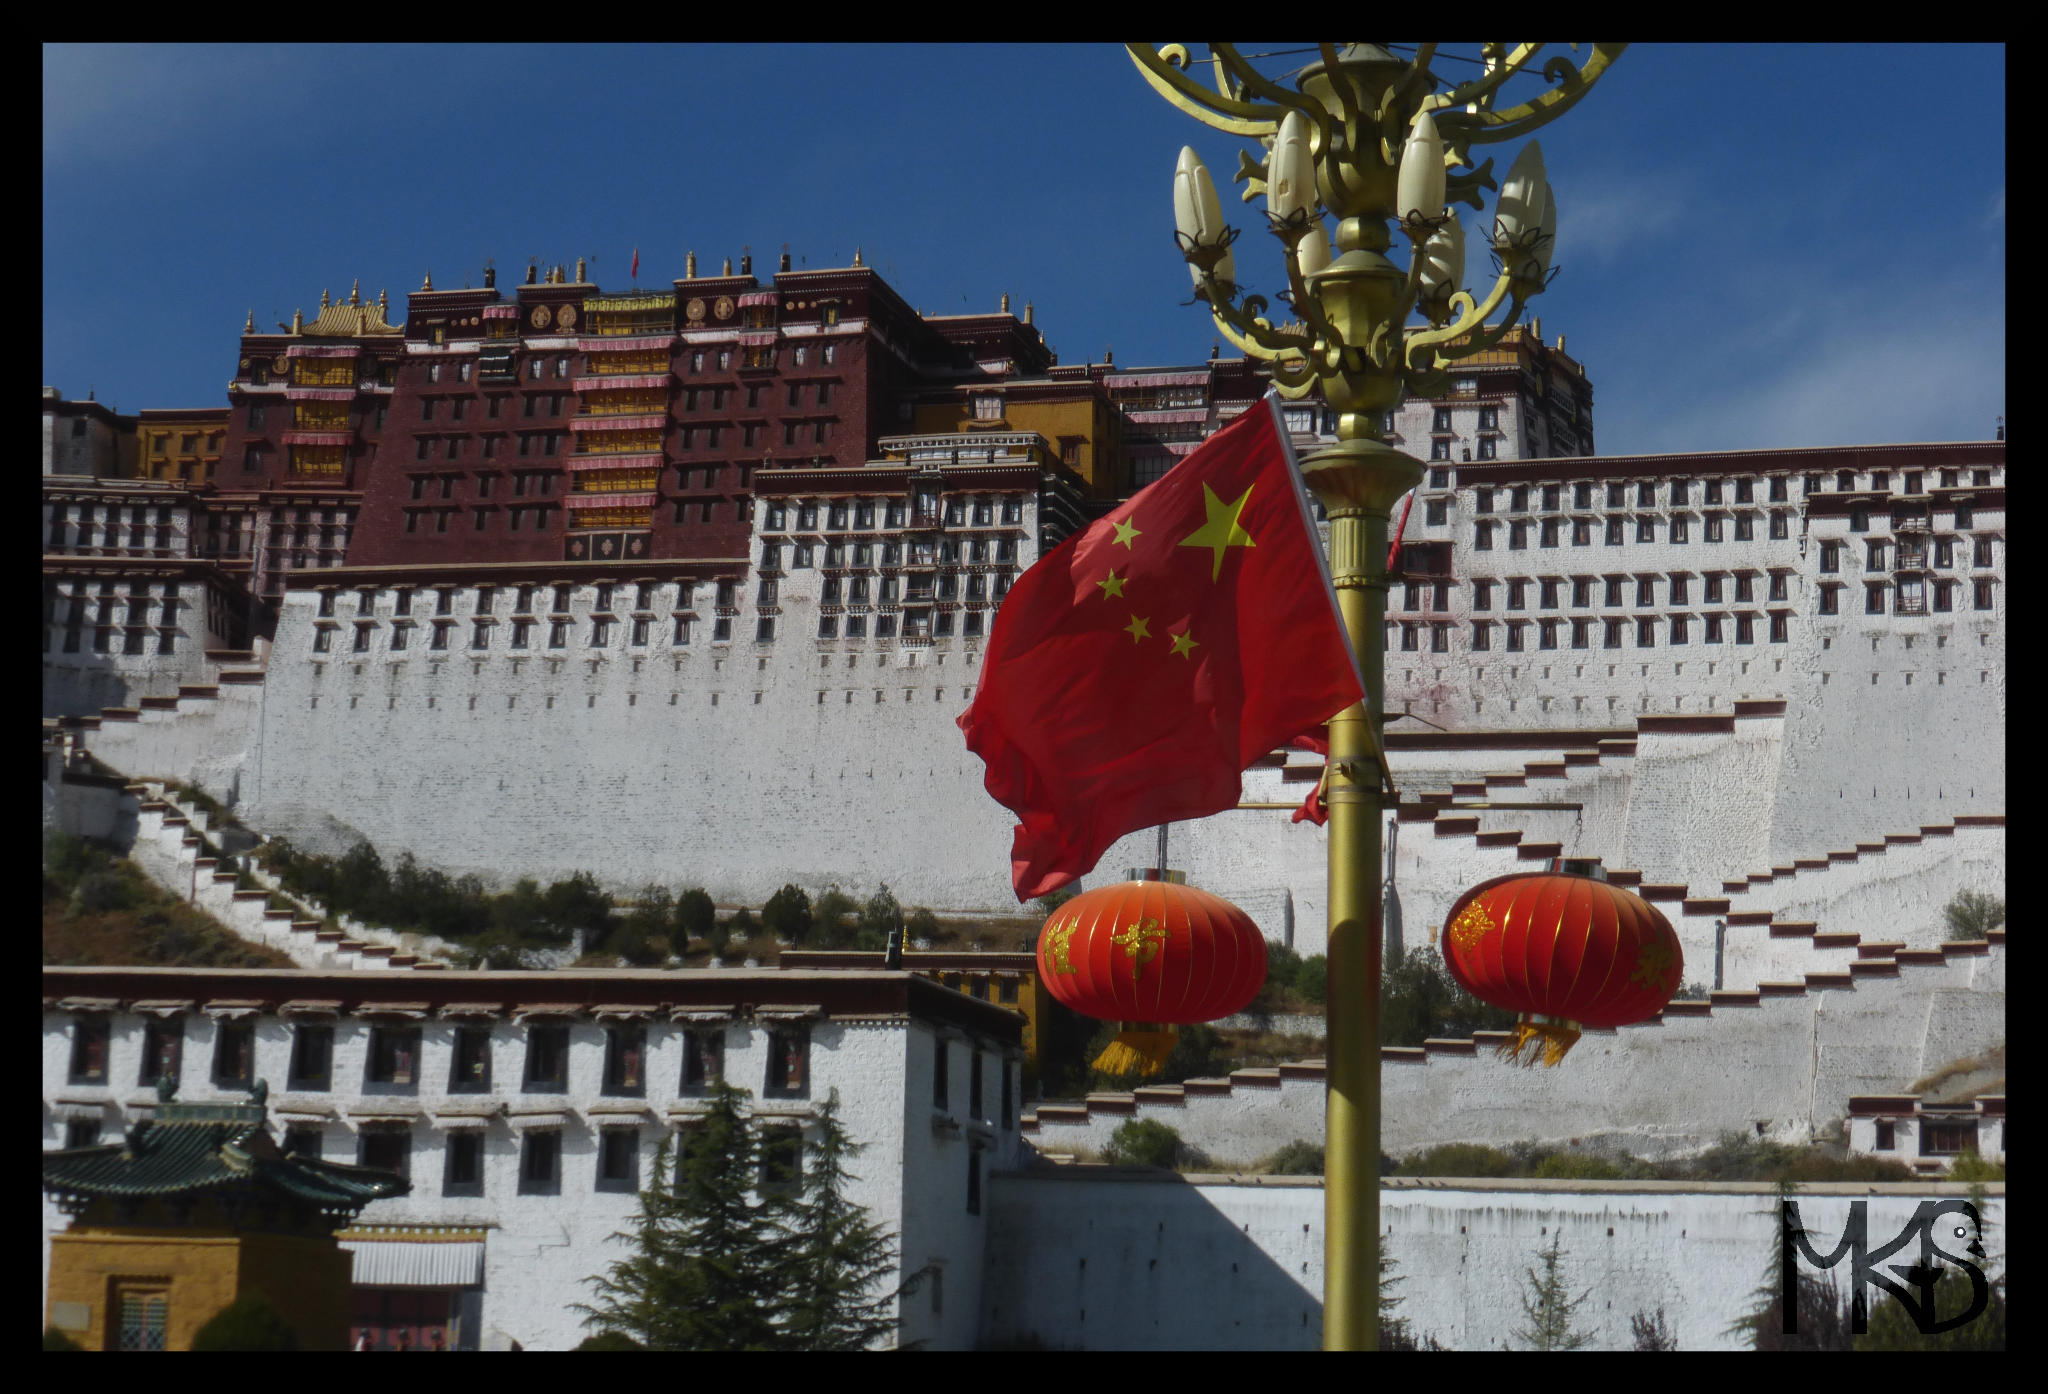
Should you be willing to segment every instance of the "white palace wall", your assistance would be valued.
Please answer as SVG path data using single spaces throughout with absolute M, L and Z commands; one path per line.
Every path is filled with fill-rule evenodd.
M 1159 1350 L 1317 1350 L 1321 1345 L 1324 1189 L 1320 1178 L 1187 1177 L 1118 1168 L 1062 1167 L 997 1176 L 992 1193 L 983 1331 L 995 1348 Z M 1727 1328 L 1744 1314 L 1779 1241 L 1779 1216 L 1771 1186 L 1751 1183 L 1566 1183 L 1389 1178 L 1379 1196 L 1383 1249 L 1395 1262 L 1395 1316 L 1454 1350 L 1499 1349 L 1525 1321 L 1521 1305 L 1538 1251 L 1561 1238 L 1570 1294 L 1591 1293 L 1572 1323 L 1592 1335 L 1589 1350 L 1631 1350 L 1631 1317 L 1662 1312 L 1682 1351 L 1743 1348 Z M 1872 1246 L 1890 1240 L 1928 1199 L 1967 1198 L 1962 1184 L 1802 1186 L 1800 1215 L 1824 1253 L 1841 1237 L 1853 1202 L 1864 1202 Z M 2004 1271 L 2006 1209 L 2003 1184 L 1991 1186 L 1983 1218 L 1994 1272 Z M 1847 1263 L 1834 1270 L 1838 1285 L 1847 1286 Z

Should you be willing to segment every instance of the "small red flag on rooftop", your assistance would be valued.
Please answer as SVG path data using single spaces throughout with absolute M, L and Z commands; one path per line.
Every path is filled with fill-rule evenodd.
M 629 276 L 637 282 L 637 272 L 639 260 L 637 245 L 633 252 L 630 272 Z
M 1026 571 L 1006 598 L 991 632 L 974 701 L 959 720 L 969 748 L 985 760 L 987 791 L 1021 819 L 1013 840 L 1013 886 L 1020 901 L 1047 893 L 1089 872 L 1114 841 L 1138 829 L 1233 809 L 1240 799 L 1242 771 L 1261 757 L 1361 700 L 1364 685 L 1344 634 L 1275 394 L 1270 393 L 1161 478 Z

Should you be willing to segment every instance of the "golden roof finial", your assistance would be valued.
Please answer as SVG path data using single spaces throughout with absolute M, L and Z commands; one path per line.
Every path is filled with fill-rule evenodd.
M 424 292 L 431 292 L 433 288 L 430 269 L 425 276 L 421 290 Z
M 295 335 L 303 333 L 303 314 L 301 309 L 295 308 L 291 332 Z
M 361 306 L 361 301 L 359 291 L 359 278 L 352 281 L 351 292 L 349 302 L 350 306 Z
M 585 283 L 587 267 L 585 258 L 579 257 L 576 263 L 576 280 L 578 284 Z
M 1011 299 L 1009 294 L 1006 292 L 1001 295 L 1000 308 L 1002 313 L 1009 313 L 1011 306 Z
M 732 275 L 732 269 L 733 265 L 730 257 L 726 257 L 723 262 L 722 274 L 728 277 Z
M 861 247 L 858 244 L 853 261 L 853 266 L 858 267 L 864 266 Z
M 329 307 L 331 302 L 329 292 L 323 288 L 320 304 L 323 310 Z
M 249 311 L 243 332 L 246 334 L 253 334 L 255 330 L 253 318 L 253 308 Z
M 696 262 L 696 253 L 689 250 L 686 254 L 686 260 L 685 279 L 695 279 L 697 275 Z
M 378 306 L 381 312 L 388 310 L 388 300 L 387 293 L 384 289 L 380 288 L 378 299 Z

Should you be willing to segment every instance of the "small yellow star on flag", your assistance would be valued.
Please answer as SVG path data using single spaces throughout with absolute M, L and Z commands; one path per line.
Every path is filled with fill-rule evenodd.
M 1225 504 L 1206 481 L 1203 485 L 1206 516 L 1205 524 L 1178 544 L 1183 547 L 1205 547 L 1213 549 L 1212 581 L 1220 579 L 1220 570 L 1227 548 L 1234 546 L 1254 547 L 1255 542 L 1239 521 L 1252 493 L 1251 486 L 1232 504 Z
M 1104 598 L 1121 598 L 1127 578 L 1120 578 L 1112 571 L 1106 578 L 1095 583 L 1104 591 Z
M 1135 643 L 1149 636 L 1148 619 L 1132 615 L 1130 625 L 1124 627 L 1126 632 L 1131 634 Z
M 1142 535 L 1140 530 L 1135 527 L 1133 523 L 1120 521 L 1112 523 L 1115 533 L 1112 545 L 1121 544 L 1134 551 L 1134 544 L 1133 539 L 1137 536 Z
M 1177 635 L 1172 635 L 1172 653 L 1192 660 L 1192 649 L 1200 646 L 1198 642 L 1193 640 L 1191 636 L 1191 631 L 1185 631 Z

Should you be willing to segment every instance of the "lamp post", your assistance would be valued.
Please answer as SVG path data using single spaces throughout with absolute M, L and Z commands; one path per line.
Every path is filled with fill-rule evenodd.
M 1328 996 L 1324 1349 L 1377 1348 L 1379 1151 L 1380 818 L 1395 796 L 1384 754 L 1383 632 L 1391 507 L 1420 481 L 1424 466 L 1383 441 L 1383 422 L 1406 394 L 1428 397 L 1444 390 L 1452 362 L 1495 345 L 1550 280 L 1557 214 L 1536 143 L 1525 146 L 1500 186 L 1490 244 L 1501 266 L 1484 301 L 1463 290 L 1464 231 L 1445 199 L 1482 209 L 1481 189 L 1495 189 L 1491 160 L 1472 167 L 1471 145 L 1520 138 L 1560 115 L 1588 91 L 1626 45 L 1594 44 L 1583 68 L 1559 55 L 1536 67 L 1540 44 L 1483 44 L 1481 75 L 1443 90 L 1429 68 L 1439 45 L 1422 43 L 1407 61 L 1376 44 L 1319 45 L 1320 57 L 1283 86 L 1261 75 L 1231 45 L 1211 44 L 1214 84 L 1195 81 L 1185 46 L 1128 46 L 1139 71 L 1165 99 L 1212 127 L 1262 142 L 1266 158 L 1239 157 L 1245 202 L 1265 195 L 1267 221 L 1285 249 L 1286 300 L 1297 319 L 1275 327 L 1263 297 L 1244 292 L 1211 178 L 1191 149 L 1183 149 L 1175 177 L 1176 239 L 1220 332 L 1242 351 L 1269 364 L 1277 390 L 1292 400 L 1318 389 L 1338 415 L 1336 443 L 1307 455 L 1301 468 L 1330 516 L 1329 560 L 1343 621 L 1361 666 L 1366 700 L 1331 720 L 1328 793 Z M 1538 98 L 1497 111 L 1496 100 L 1509 78 L 1538 70 L 1551 86 Z M 1406 269 L 1388 259 L 1393 223 L 1411 242 Z

